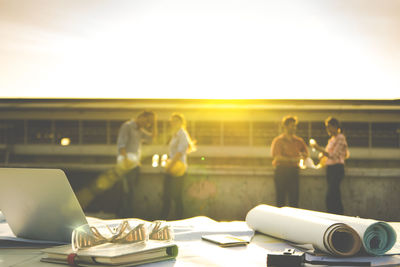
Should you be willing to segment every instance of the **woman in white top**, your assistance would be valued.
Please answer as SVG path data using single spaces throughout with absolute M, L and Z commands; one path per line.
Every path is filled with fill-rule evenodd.
M 169 143 L 169 159 L 165 169 L 166 173 L 164 181 L 164 194 L 163 201 L 162 218 L 167 219 L 170 209 L 172 201 L 175 201 L 176 213 L 176 219 L 182 219 L 183 215 L 183 199 L 182 201 L 184 179 L 186 175 L 187 163 L 187 154 L 194 150 L 194 145 L 186 129 L 186 121 L 183 115 L 179 113 L 173 113 L 170 118 L 172 137 Z
M 346 138 L 343 134 L 338 120 L 329 116 L 325 121 L 325 124 L 327 132 L 331 137 L 328 141 L 326 148 L 321 147 L 317 144 L 313 144 L 312 147 L 319 151 L 327 158 L 326 163 L 327 191 L 326 200 L 327 212 L 331 213 L 342 214 L 344 213 L 341 197 L 340 185 L 345 175 L 344 167 L 345 161 L 349 155 Z

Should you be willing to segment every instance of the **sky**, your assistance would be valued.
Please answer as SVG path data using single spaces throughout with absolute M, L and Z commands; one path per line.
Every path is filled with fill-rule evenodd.
M 0 0 L 0 98 L 169 98 L 212 99 L 400 99 L 400 0 L 167 0 Z

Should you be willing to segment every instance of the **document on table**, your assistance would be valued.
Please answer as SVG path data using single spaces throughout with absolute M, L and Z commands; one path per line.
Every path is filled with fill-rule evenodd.
M 229 221 L 223 222 L 216 221 L 208 217 L 202 216 L 199 216 L 190 218 L 176 221 L 172 221 L 168 222 L 171 226 L 174 232 L 175 240 L 180 241 L 200 240 L 203 235 L 222 234 L 229 234 L 242 237 L 241 238 L 249 241 L 254 236 L 255 231 L 248 226 L 245 221 Z

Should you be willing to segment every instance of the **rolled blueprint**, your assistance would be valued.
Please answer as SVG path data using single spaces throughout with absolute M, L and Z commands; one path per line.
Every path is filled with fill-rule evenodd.
M 393 247 L 397 239 L 397 235 L 395 231 L 392 226 L 385 222 L 368 219 L 361 218 L 334 214 L 314 211 L 294 208 L 288 207 L 283 207 L 282 209 L 292 213 L 301 214 L 308 216 L 316 216 L 328 219 L 347 224 L 353 228 L 359 235 L 362 241 L 363 248 L 368 254 L 375 255 L 383 255 Z
M 249 211 L 246 217 L 247 224 L 253 229 L 262 233 L 292 242 L 300 244 L 312 244 L 313 247 L 330 254 L 340 256 L 352 256 L 359 252 L 361 245 L 361 241 L 356 231 L 346 224 L 315 216 L 306 216 L 296 213 L 292 213 L 288 210 L 283 209 L 267 205 L 259 205 Z

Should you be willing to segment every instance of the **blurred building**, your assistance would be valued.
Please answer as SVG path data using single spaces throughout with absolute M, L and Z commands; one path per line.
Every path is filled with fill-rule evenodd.
M 270 150 L 271 140 L 280 133 L 280 119 L 287 114 L 295 115 L 299 118 L 298 135 L 307 140 L 314 137 L 320 145 L 325 145 L 328 139 L 324 125 L 324 118 L 334 116 L 341 121 L 350 149 L 351 157 L 347 163 L 347 177 L 360 180 L 359 185 L 345 184 L 344 194 L 346 209 L 350 214 L 399 220 L 399 212 L 391 207 L 377 208 L 390 202 L 399 203 L 400 197 L 392 197 L 400 187 L 400 168 L 400 101 L 392 100 L 256 100 L 187 100 L 135 99 L 128 100 L 82 99 L 1 99 L 0 104 L 0 166 L 5 167 L 25 167 L 60 168 L 66 171 L 75 190 L 100 173 L 112 167 L 115 162 L 117 133 L 122 123 L 145 109 L 157 112 L 159 134 L 155 143 L 143 147 L 143 175 L 153 176 L 157 193 L 147 204 L 155 206 L 160 197 L 162 169 L 151 167 L 151 155 L 166 153 L 169 138 L 168 119 L 172 112 L 182 112 L 188 120 L 188 131 L 197 142 L 198 150 L 189 157 L 189 173 L 202 183 L 191 193 L 208 201 L 213 197 L 215 202 L 232 194 L 235 199 L 234 205 L 244 206 L 229 213 L 211 209 L 216 203 L 206 203 L 207 208 L 193 202 L 187 216 L 203 214 L 220 219 L 242 219 L 246 211 L 256 204 L 274 202 Z M 300 203 L 305 208 L 323 210 L 324 196 L 323 171 L 307 170 L 302 173 L 304 179 Z M 354 202 L 360 195 L 378 188 L 379 192 L 364 200 L 360 199 L 358 205 Z M 202 196 L 207 181 L 214 185 L 215 193 Z M 105 203 L 92 206 L 92 210 L 108 209 Z M 244 195 L 246 199 L 245 205 L 237 203 L 237 195 Z M 322 192 L 314 195 L 306 190 L 315 186 Z M 234 188 L 224 191 L 230 184 L 229 179 L 238 183 Z M 156 218 L 158 211 L 153 214 L 141 214 L 147 218 Z M 383 190 L 377 179 L 390 191 Z M 247 184 L 247 189 L 242 189 L 244 180 Z M 257 182 L 248 185 L 257 176 Z M 317 155 L 312 153 L 312 157 L 317 161 Z M 371 206 L 374 201 L 377 206 Z

